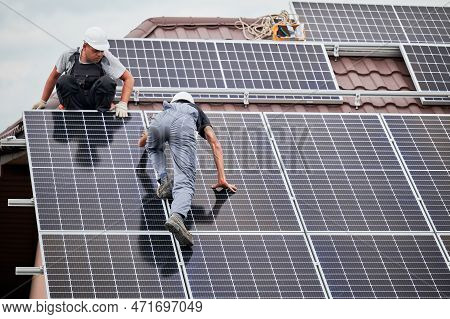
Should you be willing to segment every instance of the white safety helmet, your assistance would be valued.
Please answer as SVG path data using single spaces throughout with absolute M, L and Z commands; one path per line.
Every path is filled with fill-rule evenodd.
M 187 92 L 179 92 L 172 98 L 171 103 L 173 103 L 179 100 L 184 100 L 189 101 L 189 102 L 194 104 L 195 103 L 193 98 L 192 95 Z
M 92 47 L 97 50 L 102 51 L 108 50 L 110 46 L 105 32 L 99 27 L 91 27 L 86 30 L 86 31 L 84 35 L 84 41 L 87 43 Z

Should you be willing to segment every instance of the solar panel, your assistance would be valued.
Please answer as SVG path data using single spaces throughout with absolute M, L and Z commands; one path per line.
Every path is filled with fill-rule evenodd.
M 128 234 L 42 234 L 42 244 L 45 261 L 49 298 L 148 298 L 186 298 L 187 294 L 184 287 L 174 249 L 173 244 L 169 235 Z
M 402 53 L 411 75 L 417 90 L 420 91 L 450 91 L 450 46 L 426 45 L 404 45 L 401 46 Z M 422 104 L 439 104 L 450 105 L 450 98 L 421 98 Z
M 433 235 L 360 235 L 339 235 L 326 234 L 322 235 L 311 235 L 312 243 L 333 298 L 450 298 L 450 271 L 442 253 Z
M 136 140 L 143 128 L 144 124 L 140 113 L 130 112 L 130 117 L 123 119 L 116 119 L 113 113 L 109 112 L 103 114 L 96 111 L 88 112 L 70 111 L 60 112 L 56 111 L 42 112 L 31 112 L 25 112 L 28 134 L 27 139 L 30 143 L 30 157 L 34 167 L 45 167 L 50 166 L 67 167 L 67 166 L 96 168 L 127 167 L 136 167 L 140 161 L 141 151 L 135 147 Z
M 450 7 L 437 7 L 415 6 L 394 6 L 395 11 L 400 21 L 408 40 L 402 42 L 417 43 L 450 43 Z
M 295 90 L 338 90 L 337 86 L 325 49 L 322 45 L 294 45 L 286 43 L 249 43 L 217 42 L 217 48 L 227 88 L 232 89 L 263 89 L 272 90 L 276 89 Z M 304 97 L 298 96 L 297 99 L 304 99 L 311 100 L 315 99 L 339 101 L 339 97 Z
M 208 235 L 194 235 L 195 245 L 192 250 L 184 249 L 182 254 L 192 293 L 194 298 L 253 298 L 325 298 L 324 291 L 303 235 L 254 234 L 224 234 Z
M 128 68 L 135 78 L 135 87 L 146 87 L 161 88 L 165 87 L 178 88 L 225 88 L 217 53 L 213 42 L 197 41 L 181 41 L 137 39 L 120 39 L 116 40 L 109 40 L 111 46 L 110 51 L 114 55 Z
M 237 185 L 239 191 L 233 195 L 224 191 L 216 192 L 211 189 L 211 185 L 217 183 L 217 174 L 211 149 L 208 143 L 199 137 L 197 144 L 198 161 L 197 166 L 196 190 L 186 224 L 194 231 L 300 231 L 301 227 L 288 193 L 280 168 L 266 129 L 260 113 L 207 112 L 217 137 L 222 146 L 224 157 L 224 165 L 227 178 L 229 182 Z M 146 114 L 151 119 L 152 113 Z M 170 160 L 170 154 L 166 157 Z
M 450 231 L 450 199 L 448 195 L 450 190 L 450 117 L 446 116 L 402 116 L 385 115 L 383 116 L 410 173 L 416 187 L 424 203 L 433 223 L 438 231 Z
M 429 231 L 429 226 L 402 169 L 391 144 L 377 115 L 273 113 L 265 113 L 270 128 L 295 197 L 299 206 L 301 215 L 308 231 Z
M 157 185 L 154 176 L 148 176 L 146 155 L 136 146 L 137 140 L 144 125 L 141 113 L 131 112 L 128 120 L 116 119 L 109 113 L 65 111 L 33 112 L 24 112 L 30 163 L 34 183 L 35 201 L 40 230 L 162 230 L 165 219 L 163 204 L 155 195 Z
M 325 42 L 364 42 L 368 43 L 372 42 L 397 43 L 408 42 L 394 9 L 391 5 L 375 5 L 339 3 L 302 2 L 294 1 L 292 3 L 293 10 L 298 16 L 299 22 L 305 23 L 306 40 Z
M 139 98 L 146 99 L 154 99 L 169 98 L 181 89 L 197 88 L 204 89 L 219 89 L 214 93 L 198 93 L 195 97 L 202 100 L 244 100 L 244 90 L 250 89 L 269 90 L 312 90 L 316 89 L 337 90 L 338 86 L 326 53 L 324 46 L 319 44 L 291 43 L 284 43 L 264 41 L 229 41 L 179 40 L 124 39 L 120 40 L 109 40 L 111 47 L 110 51 L 127 67 L 136 79 L 135 86 L 137 90 L 141 88 L 152 88 L 151 92 L 143 90 Z M 300 100 L 307 102 L 318 101 L 322 103 L 339 103 L 343 100 L 339 97 L 304 96 L 292 94 L 252 94 L 248 97 L 253 101 L 273 101 L 281 99 L 284 104 Z M 229 94 L 228 89 L 243 89 L 241 94 Z M 170 92 L 158 92 L 158 89 L 166 89 Z

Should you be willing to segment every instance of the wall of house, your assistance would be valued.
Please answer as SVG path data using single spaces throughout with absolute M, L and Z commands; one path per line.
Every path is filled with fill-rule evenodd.
M 8 207 L 8 199 L 21 198 L 29 198 L 33 197 L 30 177 L 28 165 L 2 165 L 0 174 L 0 272 L 1 276 L 0 283 L 0 298 L 29 298 L 31 282 L 31 276 L 15 276 L 15 267 L 20 266 L 34 266 L 38 236 L 35 213 L 33 208 L 15 207 Z

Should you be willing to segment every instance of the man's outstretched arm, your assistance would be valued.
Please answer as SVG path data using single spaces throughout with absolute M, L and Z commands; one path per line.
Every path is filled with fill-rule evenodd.
M 34 105 L 33 104 L 33 109 L 40 109 L 45 108 L 46 103 L 48 100 L 55 86 L 57 81 L 61 74 L 57 72 L 56 66 L 55 66 L 49 76 L 44 87 L 43 92 L 41 98 L 41 100 Z
M 233 192 L 236 192 L 237 188 L 235 185 L 228 183 L 226 179 L 224 170 L 223 151 L 221 145 L 216 136 L 211 126 L 207 126 L 204 131 L 205 132 L 205 136 L 210 145 L 212 150 L 217 171 L 218 182 L 214 185 L 211 185 L 213 189 L 219 188 L 223 188 L 228 189 Z

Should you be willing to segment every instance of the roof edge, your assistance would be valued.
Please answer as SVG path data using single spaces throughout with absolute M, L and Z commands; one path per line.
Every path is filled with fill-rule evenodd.
M 233 26 L 234 28 L 236 22 L 240 19 L 246 23 L 251 24 L 255 22 L 258 18 L 233 18 L 211 17 L 168 17 L 162 16 L 160 17 L 154 17 L 147 19 L 127 34 L 124 38 L 145 38 L 149 36 L 157 27 L 174 27 L 181 26 L 188 27 L 209 26 L 213 27 L 222 26 Z

